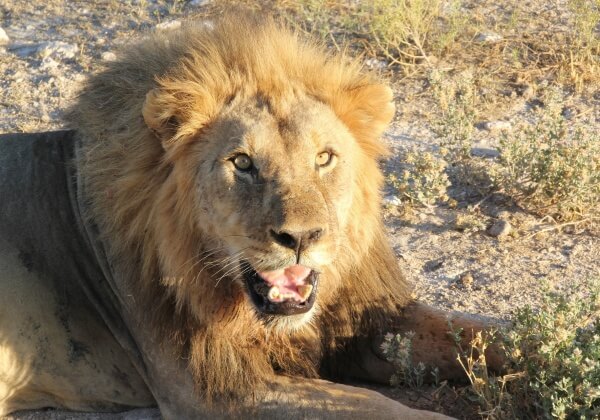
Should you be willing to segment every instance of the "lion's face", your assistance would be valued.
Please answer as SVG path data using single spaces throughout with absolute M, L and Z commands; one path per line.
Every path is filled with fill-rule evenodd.
M 343 232 L 348 220 L 355 175 L 352 170 L 357 145 L 346 127 L 327 106 L 307 96 L 279 103 L 262 98 L 247 100 L 233 100 L 214 122 L 202 133 L 202 139 L 192 147 L 199 163 L 196 181 L 197 222 L 200 229 L 220 241 L 228 258 L 221 275 L 234 275 L 244 286 L 247 294 L 259 313 L 274 315 L 297 315 L 309 312 L 318 298 L 319 289 L 335 287 L 321 274 L 335 260 L 346 239 Z

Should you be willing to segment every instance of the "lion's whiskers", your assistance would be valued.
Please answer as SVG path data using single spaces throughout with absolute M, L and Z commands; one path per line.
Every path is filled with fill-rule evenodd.
M 212 248 L 212 249 L 204 251 L 187 260 L 187 261 L 180 266 L 180 268 L 183 268 L 195 259 L 198 261 L 193 262 L 191 265 L 181 277 L 181 278 L 185 278 L 193 269 L 204 261 L 208 258 L 214 255 L 220 251 L 224 249 L 224 247 L 220 247 Z
M 238 257 L 242 255 L 247 248 L 241 250 L 233 256 L 231 257 L 231 261 L 230 261 L 226 264 L 224 264 L 222 268 L 218 271 L 215 274 L 215 276 L 232 265 L 232 264 L 240 262 Z M 237 266 L 233 266 L 235 267 L 229 269 L 222 275 L 217 279 L 214 287 L 216 288 L 222 279 L 226 277 L 237 270 L 238 268 Z

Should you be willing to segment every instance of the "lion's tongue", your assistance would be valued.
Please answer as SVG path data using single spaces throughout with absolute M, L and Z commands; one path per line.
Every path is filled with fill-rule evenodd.
M 279 270 L 260 272 L 257 273 L 270 287 L 268 294 L 268 299 L 272 302 L 279 303 L 291 299 L 293 299 L 299 302 L 304 302 L 311 294 L 313 286 L 306 281 L 312 270 L 301 265 L 293 265 Z

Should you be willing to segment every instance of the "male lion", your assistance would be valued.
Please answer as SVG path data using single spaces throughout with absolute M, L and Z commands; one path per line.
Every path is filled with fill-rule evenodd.
M 0 416 L 24 408 L 59 407 L 76 410 L 114 410 L 158 404 L 163 417 L 175 419 L 237 415 L 268 417 L 442 418 L 439 414 L 416 411 L 369 390 L 323 381 L 320 377 L 387 382 L 392 369 L 378 353 L 383 333 L 415 330 L 414 358 L 439 367 L 446 378 L 460 374 L 446 332 L 446 314 L 415 303 L 385 237 L 379 205 L 382 175 L 377 162 L 386 152 L 379 138 L 394 113 L 391 90 L 340 56 L 332 56 L 275 23 L 238 18 L 222 19 L 212 25 L 190 24 L 180 30 L 153 35 L 119 52 L 119 59 L 91 77 L 68 116 L 75 131 L 26 135 L 7 135 L 0 137 Z M 485 325 L 466 316 L 453 315 L 454 323 L 469 332 Z

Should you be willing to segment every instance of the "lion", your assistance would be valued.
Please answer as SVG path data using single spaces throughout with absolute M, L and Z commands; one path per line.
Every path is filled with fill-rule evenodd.
M 327 380 L 388 382 L 393 369 L 379 351 L 384 333 L 414 331 L 414 359 L 439 367 L 442 377 L 458 377 L 461 372 L 447 334 L 447 320 L 464 329 L 464 340 L 489 322 L 462 314 L 448 314 L 415 302 L 385 236 L 380 206 L 383 177 L 378 162 L 388 153 L 380 137 L 394 115 L 393 92 L 354 61 L 332 53 L 272 20 L 229 16 L 210 23 L 189 22 L 177 30 L 151 34 L 119 51 L 118 58 L 88 80 L 67 116 L 71 131 L 0 137 L 0 415 L 23 409 L 54 407 L 85 411 L 112 411 L 157 405 L 163 418 L 175 419 L 249 415 L 261 418 L 347 418 L 446 418 L 440 414 L 415 410 L 368 390 Z

